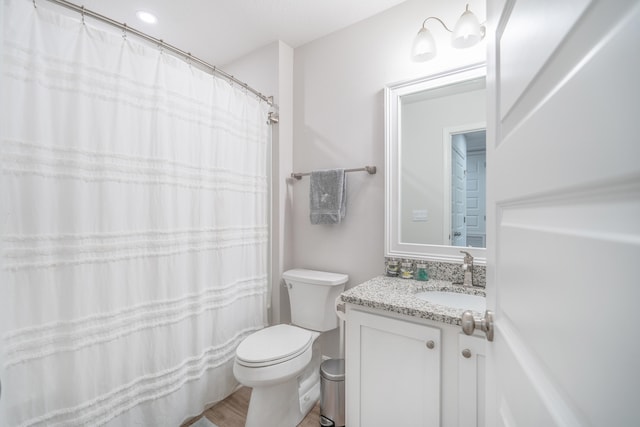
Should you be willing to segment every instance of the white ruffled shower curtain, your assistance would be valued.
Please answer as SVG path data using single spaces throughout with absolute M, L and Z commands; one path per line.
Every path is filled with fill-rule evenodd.
M 112 28 L 99 28 L 81 19 L 26 0 L 3 0 L 0 111 L 0 203 L 0 426 L 176 426 L 188 416 L 197 415 L 206 404 L 226 397 L 236 385 L 232 370 L 235 348 L 244 337 L 266 325 L 268 238 L 268 184 L 267 167 L 270 131 L 267 121 L 268 105 L 242 89 Z

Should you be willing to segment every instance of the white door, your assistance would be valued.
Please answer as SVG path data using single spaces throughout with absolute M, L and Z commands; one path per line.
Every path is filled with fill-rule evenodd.
M 486 153 L 483 149 L 483 151 L 471 152 L 467 152 L 466 195 L 466 221 L 467 245 L 475 247 L 485 247 L 485 241 L 486 229 L 485 225 L 486 217 L 486 175 L 485 171 Z
M 452 196 L 451 205 L 451 235 L 450 237 L 452 246 L 466 246 L 466 165 L 467 163 L 466 142 L 463 134 L 452 135 L 451 144 L 451 164 L 452 162 L 451 191 Z
M 488 207 L 487 262 L 488 306 L 495 311 L 496 339 L 487 345 L 487 426 L 640 426 L 640 334 L 638 316 L 640 304 L 640 34 L 640 1 L 582 0 L 488 0 L 488 12 L 490 23 L 488 67 Z

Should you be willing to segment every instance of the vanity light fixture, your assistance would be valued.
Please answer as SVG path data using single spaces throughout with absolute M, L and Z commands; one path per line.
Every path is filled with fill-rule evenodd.
M 421 62 L 429 60 L 435 57 L 437 52 L 435 41 L 431 33 L 425 26 L 428 20 L 432 19 L 440 22 L 445 29 L 452 34 L 451 43 L 453 47 L 461 49 L 471 47 L 477 44 L 484 38 L 486 31 L 485 26 L 480 24 L 478 18 L 469 9 L 468 3 L 466 9 L 457 21 L 453 30 L 450 30 L 440 18 L 430 16 L 423 21 L 422 27 L 419 31 L 414 40 L 412 48 L 412 57 L 414 61 Z
M 142 21 L 148 24 L 153 24 L 157 23 L 157 17 L 153 14 L 149 12 L 141 10 L 136 11 L 136 16 Z

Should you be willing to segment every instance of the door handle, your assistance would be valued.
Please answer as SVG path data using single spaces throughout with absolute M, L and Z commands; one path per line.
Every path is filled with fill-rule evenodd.
M 462 235 L 462 233 L 458 231 L 457 231 L 455 232 L 454 233 L 454 237 L 458 237 Z
M 481 330 L 485 332 L 486 337 L 488 341 L 493 341 L 494 334 L 493 317 L 493 312 L 486 309 L 484 318 L 480 319 L 475 319 L 471 311 L 467 310 L 463 312 L 461 319 L 461 325 L 463 332 L 467 335 L 472 335 L 476 327 Z

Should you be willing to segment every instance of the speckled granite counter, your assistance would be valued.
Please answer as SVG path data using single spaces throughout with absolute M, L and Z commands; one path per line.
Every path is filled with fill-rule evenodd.
M 460 318 L 464 310 L 432 303 L 415 297 L 415 293 L 429 290 L 455 292 L 473 295 L 485 296 L 484 289 L 475 287 L 471 288 L 453 285 L 449 282 L 437 280 L 430 280 L 426 282 L 414 280 L 379 276 L 348 290 L 341 294 L 341 300 L 346 303 L 372 308 L 419 318 L 427 319 L 453 325 L 460 325 Z M 473 312 L 476 317 L 482 317 L 484 313 Z

